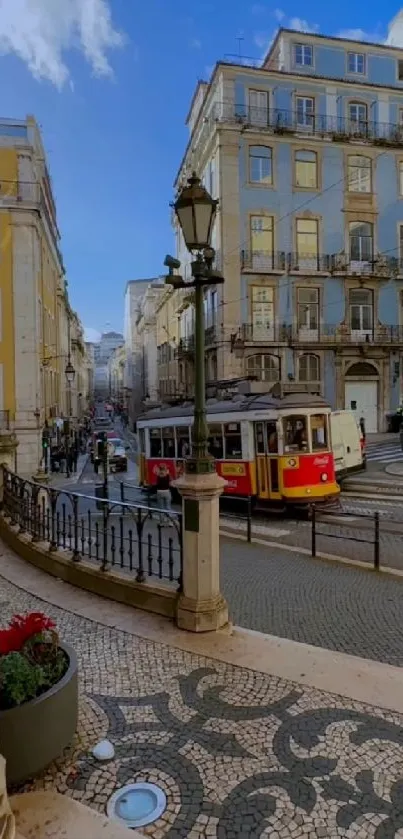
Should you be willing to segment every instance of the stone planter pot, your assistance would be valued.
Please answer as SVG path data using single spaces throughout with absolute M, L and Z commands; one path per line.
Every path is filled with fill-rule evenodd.
M 0 712 L 0 752 L 6 760 L 7 785 L 20 783 L 38 774 L 63 752 L 64 748 L 70 744 L 76 732 L 78 716 L 78 684 L 77 661 L 75 653 L 70 647 L 60 644 L 69 660 L 68 670 L 59 682 L 40 696 L 17 707 Z

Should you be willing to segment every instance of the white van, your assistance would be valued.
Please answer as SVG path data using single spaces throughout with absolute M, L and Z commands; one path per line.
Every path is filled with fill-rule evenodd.
M 365 442 L 359 425 L 352 411 L 346 410 L 332 412 L 330 417 L 331 439 L 335 465 L 336 479 L 339 480 L 347 476 L 352 473 L 360 471 L 366 468 L 365 447 Z

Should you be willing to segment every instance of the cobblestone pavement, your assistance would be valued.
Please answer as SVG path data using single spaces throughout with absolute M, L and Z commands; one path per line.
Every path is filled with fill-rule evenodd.
M 235 624 L 266 633 L 403 667 L 403 580 L 368 572 L 361 569 L 313 559 L 304 555 L 262 545 L 251 545 L 239 540 L 222 538 L 220 544 L 222 589 L 230 605 L 231 619 Z
M 317 553 L 325 553 L 348 558 L 373 565 L 374 561 L 374 525 L 373 518 L 360 519 L 357 507 L 357 516 L 337 516 L 333 524 L 327 516 L 322 522 L 318 515 L 316 547 Z M 280 541 L 276 535 L 277 528 L 281 531 L 281 543 L 311 551 L 311 523 L 306 521 L 296 522 L 285 518 L 265 523 L 260 519 L 252 519 L 252 537 L 258 538 L 262 537 L 272 541 Z M 388 520 L 387 511 L 380 515 L 380 564 L 385 567 L 403 570 L 403 521 L 398 517 L 402 515 L 397 510 L 394 521 Z M 235 530 L 246 537 L 247 529 L 246 519 L 222 517 L 220 526 L 226 530 Z M 369 509 L 367 503 L 362 509 Z
M 201 839 L 209 836 L 217 839 L 308 838 L 384 839 L 403 836 L 403 716 L 258 673 L 210 660 L 108 628 L 50 606 L 0 579 L 1 613 L 3 622 L 15 611 L 44 608 L 56 620 L 62 635 L 78 652 L 81 683 L 79 730 L 74 745 L 38 779 L 23 789 L 56 789 L 104 813 L 108 798 L 116 788 L 134 781 L 150 781 L 162 786 L 168 801 L 163 817 L 142 831 L 155 839 Z M 105 735 L 113 742 L 116 757 L 108 763 L 98 763 L 90 754 L 92 747 Z

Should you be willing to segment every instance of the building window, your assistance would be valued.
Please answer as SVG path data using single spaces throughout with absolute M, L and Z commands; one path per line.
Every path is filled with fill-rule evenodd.
M 308 44 L 295 44 L 294 48 L 295 64 L 299 66 L 313 66 L 313 47 Z
M 252 319 L 252 340 L 274 340 L 274 289 L 271 287 L 266 287 L 252 286 L 251 291 Z
M 349 240 L 350 260 L 353 262 L 371 262 L 373 259 L 373 226 L 371 223 L 358 221 L 349 223 Z
M 249 176 L 250 182 L 254 183 L 273 184 L 272 167 L 272 149 L 264 146 L 251 146 L 249 149 Z
M 398 60 L 398 78 L 399 80 L 403 80 L 403 60 Z
M 248 374 L 256 377 L 259 381 L 275 383 L 275 382 L 280 381 L 280 360 L 277 356 L 266 354 L 253 355 L 247 359 L 247 368 Z
M 251 215 L 250 220 L 251 249 L 252 255 L 252 268 L 267 268 L 272 266 L 273 256 L 273 217 L 265 216 Z
M 371 159 L 363 156 L 348 156 L 348 191 L 356 193 L 371 193 Z
M 367 105 L 363 103 L 351 102 L 349 105 L 349 119 L 351 123 L 351 127 L 353 131 L 357 131 L 361 132 L 366 130 L 367 126 L 368 116 L 368 110 Z
M 350 309 L 350 326 L 352 331 L 357 332 L 366 336 L 371 334 L 373 329 L 373 291 L 365 289 L 355 289 L 350 291 L 349 301 Z
M 365 74 L 365 55 L 360 53 L 348 52 L 348 72 L 356 74 Z
M 296 115 L 297 127 L 313 129 L 314 121 L 315 100 L 311 97 L 296 96 Z
M 299 336 L 317 337 L 319 328 L 319 289 L 315 288 L 297 288 L 297 323 Z
M 249 90 L 249 122 L 254 125 L 268 125 L 269 119 L 269 95 L 267 91 L 257 90 Z
M 317 270 L 318 268 L 319 249 L 318 236 L 318 221 L 315 219 L 296 219 L 296 236 L 297 258 L 297 264 L 299 268 L 303 268 Z
M 295 185 L 299 187 L 310 189 L 316 189 L 318 185 L 317 168 L 317 156 L 316 152 L 305 150 L 298 150 L 295 154 Z
M 320 360 L 318 356 L 314 354 L 303 354 L 299 360 L 299 382 L 316 382 L 320 381 Z

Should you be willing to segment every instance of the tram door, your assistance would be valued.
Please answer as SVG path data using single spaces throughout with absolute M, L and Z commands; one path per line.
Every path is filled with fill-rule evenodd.
M 276 421 L 255 422 L 255 440 L 256 460 L 257 482 L 257 491 L 258 497 L 265 498 L 280 498 L 279 487 L 278 456 L 278 438 L 276 425 Z

